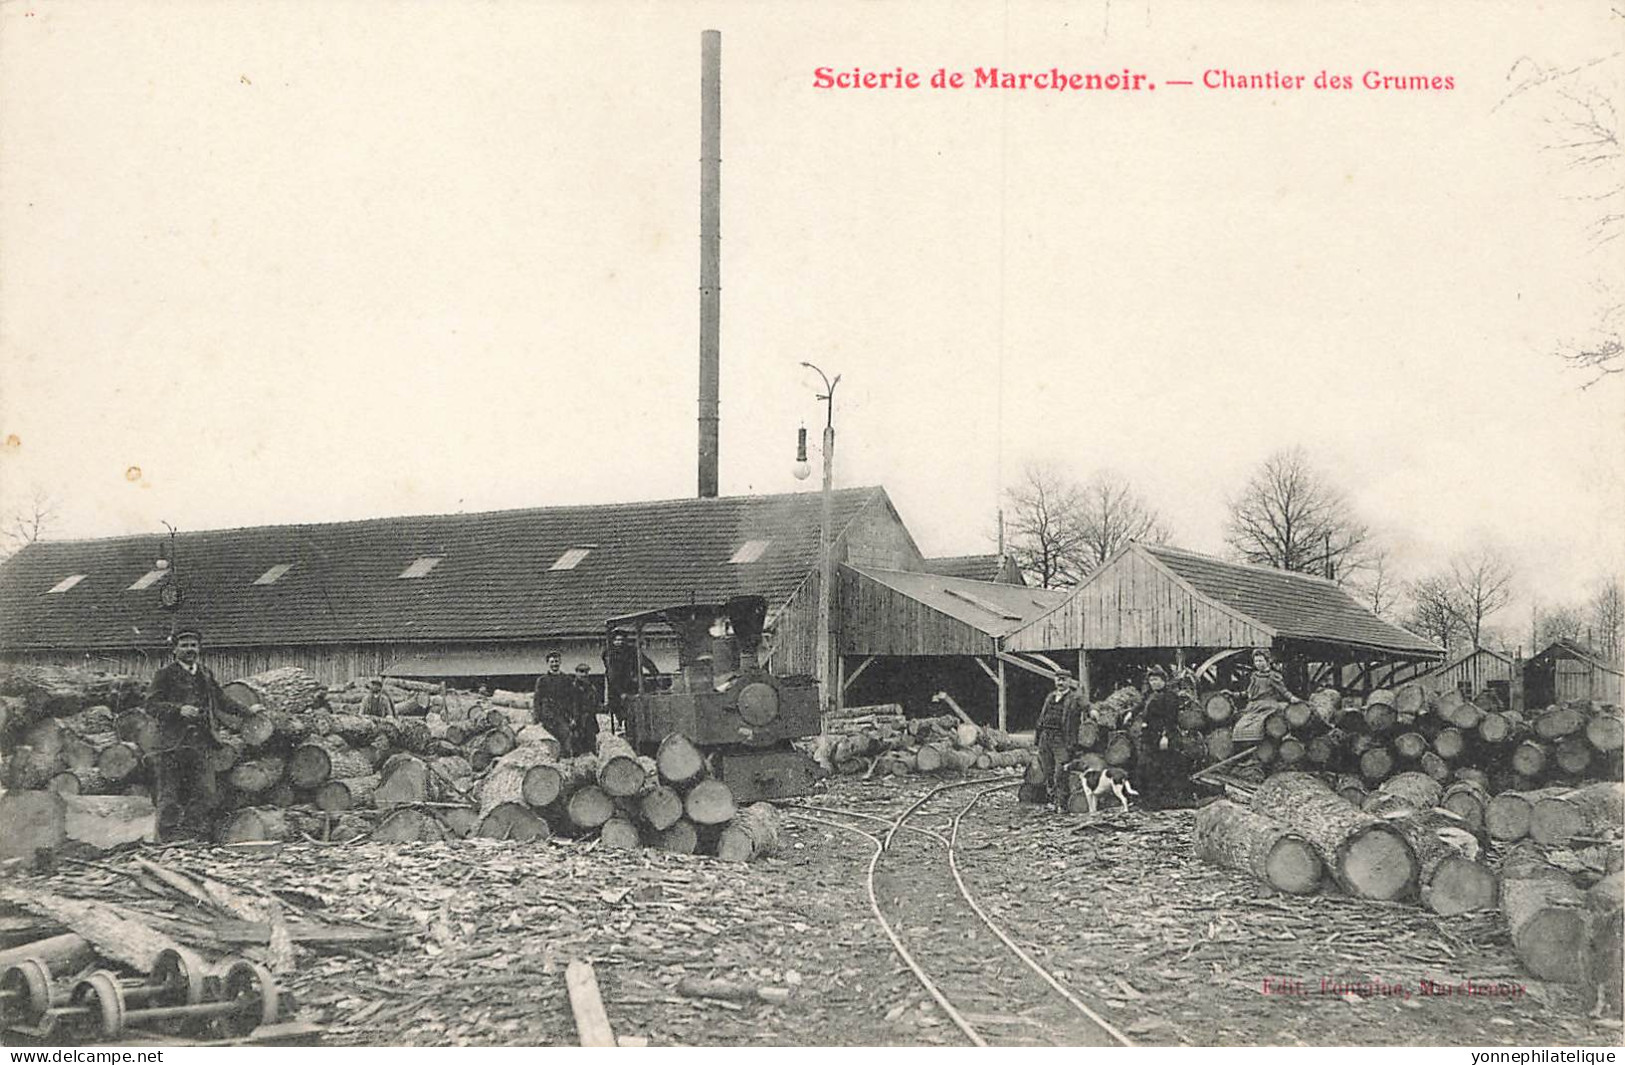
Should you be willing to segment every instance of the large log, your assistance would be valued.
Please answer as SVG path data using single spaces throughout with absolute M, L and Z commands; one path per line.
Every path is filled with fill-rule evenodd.
M 1625 719 L 1621 718 L 1617 707 L 1611 710 L 1603 709 L 1593 714 L 1587 723 L 1584 733 L 1588 743 L 1598 752 L 1611 753 L 1625 749 Z
M 440 842 L 447 838 L 448 832 L 439 820 L 419 809 L 410 807 L 401 807 L 386 815 L 374 829 L 371 837 L 374 841 L 398 843 L 423 842 Z
M 1398 796 L 1410 804 L 1412 809 L 1424 810 L 1439 805 L 1443 795 L 1443 789 L 1439 782 L 1424 773 L 1416 772 L 1407 772 L 1398 774 L 1383 781 L 1379 788 L 1380 793 Z
M 1462 778 L 1445 789 L 1439 801 L 1438 805 L 1462 818 L 1475 832 L 1486 828 L 1486 812 L 1492 800 L 1485 788 L 1478 781 Z
M 326 813 L 341 814 L 354 809 L 370 807 L 381 778 L 375 774 L 362 777 L 330 780 L 317 789 L 311 799 L 315 806 Z
M 96 767 L 108 780 L 116 782 L 126 781 L 134 777 L 142 767 L 143 757 L 140 748 L 134 743 L 127 741 L 117 741 L 102 748 L 97 754 Z
M 1582 731 L 1585 727 L 1587 716 L 1578 706 L 1566 705 L 1549 707 L 1546 711 L 1537 715 L 1533 722 L 1533 730 L 1541 739 L 1554 740 Z
M 1590 766 L 1593 754 L 1593 748 L 1581 732 L 1560 738 L 1553 752 L 1553 756 L 1560 770 L 1572 776 L 1579 776 L 1585 773 Z
M 143 922 L 133 911 L 111 903 L 69 898 L 0 881 L 0 900 L 30 913 L 50 918 L 84 939 L 103 957 L 141 973 L 149 973 L 155 960 L 162 951 L 179 949 L 180 945 Z
M 740 810 L 722 830 L 717 841 L 717 856 L 723 860 L 748 861 L 771 855 L 777 851 L 779 844 L 780 816 L 776 808 L 767 803 L 755 803 Z
M 611 797 L 635 796 L 641 793 L 650 782 L 650 775 L 646 766 L 640 762 L 630 745 L 621 737 L 606 731 L 599 734 L 597 740 L 597 752 L 599 757 L 598 784 Z
M 641 818 L 654 830 L 663 831 L 675 824 L 682 818 L 684 806 L 682 796 L 674 789 L 668 786 L 662 785 L 652 789 L 639 798 L 639 810 Z
M 721 780 L 705 780 L 696 784 L 684 798 L 685 816 L 697 825 L 719 825 L 731 820 L 735 813 L 735 806 L 731 789 Z
M 428 801 L 429 793 L 429 773 L 427 765 L 420 759 L 412 755 L 402 754 L 391 758 L 380 771 L 380 784 L 374 793 L 373 800 L 377 808 L 384 809 L 396 806 L 407 806 Z
M 1408 732 L 1398 735 L 1393 742 L 1394 751 L 1400 759 L 1409 762 L 1413 762 L 1420 758 L 1428 749 L 1428 741 L 1420 732 Z
M 521 842 L 530 842 L 548 839 L 552 833 L 547 821 L 528 807 L 519 803 L 510 802 L 498 805 L 482 815 L 476 835 L 482 838 L 511 839 Z
M 1433 740 L 1433 749 L 1442 758 L 1447 761 L 1453 761 L 1461 757 L 1466 752 L 1466 739 L 1464 734 L 1461 730 L 1454 728 L 1447 728 L 1440 731 Z
M 89 967 L 95 962 L 95 952 L 87 940 L 75 933 L 66 932 L 31 942 L 0 951 L 0 972 L 29 959 L 36 959 L 54 975 L 69 974 Z
M 292 837 L 292 827 L 286 811 L 278 807 L 245 807 L 232 812 L 222 821 L 217 833 L 218 842 L 225 844 L 246 842 L 283 841 Z
M 576 829 L 582 831 L 591 831 L 599 828 L 614 815 L 615 807 L 612 798 L 594 783 L 574 789 L 567 799 L 565 811 L 570 824 Z
M 1389 748 L 1379 743 L 1366 749 L 1359 757 L 1359 767 L 1362 777 L 1367 781 L 1374 784 L 1384 781 L 1395 769 L 1395 758 Z
M 14 791 L 0 795 L 0 858 L 33 857 L 39 849 L 54 851 L 70 842 L 103 851 L 137 841 L 156 842 L 158 838 L 156 811 L 150 799 L 140 797 L 64 795 L 48 791 Z
M 295 749 L 287 762 L 287 778 L 297 789 L 315 789 L 330 779 L 341 779 L 371 775 L 374 767 L 370 757 L 328 737 L 306 742 Z
M 1104 756 L 1108 765 L 1113 766 L 1126 766 L 1134 760 L 1134 750 L 1132 740 L 1126 731 L 1118 730 L 1112 732 L 1109 736 L 1105 747 Z
M 671 853 L 686 854 L 694 854 L 698 847 L 698 832 L 696 826 L 684 818 L 656 835 L 654 844 L 657 849 Z
M 1444 723 L 1459 729 L 1475 729 L 1483 716 L 1483 711 L 1454 691 L 1447 691 L 1439 696 L 1434 708 L 1435 715 Z
M 1482 848 L 1479 840 L 1466 821 L 1444 810 L 1423 808 L 1388 820 L 1402 833 L 1416 855 L 1421 900 L 1424 906 L 1443 916 L 1496 908 L 1499 882 L 1494 872 L 1481 862 Z
M 223 687 L 224 696 L 237 707 L 247 711 L 258 704 L 268 710 L 302 714 L 316 706 L 319 699 L 326 696 L 326 686 L 309 673 L 298 666 L 286 666 L 262 672 L 230 682 Z
M 1514 842 L 1527 836 L 1531 824 L 1534 805 L 1526 793 L 1515 791 L 1501 791 L 1492 798 L 1485 812 L 1485 826 L 1492 838 L 1504 842 Z
M 1569 874 L 1549 864 L 1537 846 L 1525 841 L 1511 849 L 1501 866 L 1501 907 L 1517 954 L 1526 969 L 1538 979 L 1564 983 L 1580 983 L 1587 979 L 1589 932 L 1584 896 L 1572 883 Z
M 247 795 L 258 795 L 268 791 L 284 780 L 287 766 L 285 759 L 275 755 L 268 755 L 236 764 L 226 777 L 232 787 Z
M 1416 888 L 1416 859 L 1402 835 L 1384 822 L 1355 808 L 1316 777 L 1303 773 L 1283 773 L 1266 780 L 1254 794 L 1250 804 L 1255 811 L 1279 817 L 1313 844 L 1331 876 L 1348 894 L 1381 900 L 1401 899 L 1411 894 Z
M 1568 846 L 1576 836 L 1596 836 L 1625 823 L 1625 785 L 1614 782 L 1599 782 L 1577 790 L 1548 789 L 1532 797 L 1533 806 L 1528 834 L 1535 842 L 1548 846 Z
M 618 815 L 610 818 L 599 830 L 600 845 L 608 849 L 621 849 L 626 850 L 637 849 L 641 844 L 640 830 L 629 817 Z
M 1322 862 L 1311 844 L 1282 823 L 1222 798 L 1203 807 L 1197 813 L 1196 853 L 1199 858 L 1221 867 L 1245 872 L 1279 890 L 1294 894 L 1310 894 L 1318 888 L 1322 873 Z
M 1235 717 L 1235 703 L 1227 693 L 1221 692 L 1216 692 L 1207 696 L 1203 702 L 1203 711 L 1208 720 L 1215 725 L 1221 725 L 1229 722 Z

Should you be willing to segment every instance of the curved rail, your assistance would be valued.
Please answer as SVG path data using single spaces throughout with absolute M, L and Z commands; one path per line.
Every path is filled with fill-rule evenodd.
M 868 867 L 866 887 L 872 912 L 906 966 L 966 1037 L 979 1047 L 988 1044 L 916 962 L 881 911 L 875 889 L 875 874 L 879 861 L 899 831 L 905 830 L 928 836 L 944 846 L 955 885 L 977 918 L 1021 961 L 1088 1020 L 1121 1046 L 1134 1047 L 1135 1043 L 1078 998 L 1004 932 L 981 907 L 967 885 L 957 863 L 956 846 L 961 821 L 984 797 L 997 791 L 1018 787 L 1020 782 L 998 782 L 982 789 L 954 816 L 948 837 L 932 830 L 906 825 L 907 820 L 933 799 L 948 791 L 991 783 L 987 778 L 944 784 L 929 791 L 894 819 L 838 808 L 786 804 L 790 813 L 809 821 L 864 835 L 875 847 Z M 889 825 L 884 839 L 860 828 L 808 814 L 813 810 Z

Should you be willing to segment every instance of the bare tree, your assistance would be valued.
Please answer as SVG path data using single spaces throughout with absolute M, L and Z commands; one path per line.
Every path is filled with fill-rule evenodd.
M 1102 471 L 1091 478 L 1081 489 L 1079 513 L 1084 572 L 1091 572 L 1131 540 L 1165 544 L 1170 535 L 1158 512 L 1147 503 L 1124 477 L 1113 471 Z
M 1409 630 L 1440 645 L 1449 653 L 1456 649 L 1464 632 L 1450 582 L 1444 577 L 1433 575 L 1412 583 L 1406 587 L 1410 608 L 1404 624 Z
M 1364 600 L 1374 614 L 1388 621 L 1400 601 L 1403 589 L 1394 572 L 1391 556 L 1387 548 L 1378 547 L 1365 553 L 1357 566 L 1353 567 L 1348 587 Z
M 1620 122 L 1611 87 L 1623 52 L 1618 51 L 1571 66 L 1546 65 L 1530 57 L 1521 58 L 1508 73 L 1509 89 L 1495 110 L 1527 94 L 1541 109 L 1541 148 L 1562 166 L 1567 199 L 1587 203 L 1595 210 L 1584 231 L 1593 252 L 1614 256 L 1611 245 L 1625 230 L 1625 176 L 1619 136 Z M 1625 372 L 1625 345 L 1622 341 L 1625 307 L 1609 270 L 1591 285 L 1597 294 L 1597 322 L 1584 336 L 1558 341 L 1555 352 L 1573 368 L 1590 375 L 1582 388 L 1588 388 L 1605 378 Z M 1625 17 L 1625 9 L 1615 4 L 1612 17 Z
M 1006 491 L 1009 518 L 1008 543 L 1010 553 L 1025 575 L 1041 587 L 1050 588 L 1074 583 L 1089 568 L 1084 546 L 1082 514 L 1082 490 L 1052 463 L 1031 463 L 1024 467 L 1021 482 Z
M 58 505 L 52 496 L 43 489 L 36 486 L 27 500 L 19 503 L 0 529 L 0 557 L 7 557 L 29 544 L 48 537 L 59 520 Z
M 1302 448 L 1292 448 L 1271 454 L 1249 480 L 1240 495 L 1230 502 L 1225 537 L 1228 545 L 1248 561 L 1291 571 L 1313 573 L 1341 581 L 1349 579 L 1352 566 L 1370 535 L 1366 526 L 1356 519 L 1343 493 L 1331 485 L 1311 466 Z
M 1494 549 L 1482 547 L 1457 556 L 1450 562 L 1449 575 L 1459 618 L 1474 648 L 1483 646 L 1485 620 L 1505 607 L 1511 598 L 1511 587 L 1514 575 L 1511 565 Z
M 1534 630 L 1536 650 L 1543 648 L 1559 638 L 1578 639 L 1582 637 L 1586 624 L 1585 614 L 1581 608 L 1573 605 L 1561 604 L 1557 606 L 1539 610 L 1536 615 Z
M 1589 623 L 1592 629 L 1594 647 L 1610 662 L 1618 663 L 1621 659 L 1622 643 L 1625 639 L 1625 591 L 1616 577 L 1607 579 L 1600 584 L 1589 601 Z

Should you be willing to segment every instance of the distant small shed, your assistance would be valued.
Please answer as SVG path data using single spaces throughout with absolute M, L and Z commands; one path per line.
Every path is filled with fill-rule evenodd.
M 1591 701 L 1616 704 L 1621 702 L 1622 669 L 1604 661 L 1587 648 L 1569 639 L 1563 638 L 1557 640 L 1526 662 L 1524 677 L 1526 698 L 1530 706 L 1541 706 L 1568 701 Z
M 1486 690 L 1500 690 L 1504 700 L 1517 666 L 1511 657 L 1489 648 L 1478 648 L 1416 677 L 1413 682 L 1432 694 L 1458 691 L 1463 687 L 1473 694 Z

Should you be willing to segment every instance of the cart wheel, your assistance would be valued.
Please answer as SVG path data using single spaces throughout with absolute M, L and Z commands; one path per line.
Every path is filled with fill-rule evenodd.
M 36 958 L 25 958 L 0 974 L 0 1028 L 18 1024 L 34 1026 L 45 1012 L 56 1005 L 48 968 Z
M 152 1006 L 196 1005 L 205 1000 L 205 966 L 201 958 L 185 948 L 167 948 L 158 954 L 154 962 L 149 983 L 163 987 L 156 998 L 151 1001 Z
M 271 973 L 265 967 L 250 961 L 239 959 L 227 967 L 222 983 L 222 1001 L 237 1003 L 240 1008 L 220 1018 L 221 1026 L 230 1037 L 240 1038 L 251 1034 L 257 1026 L 275 1023 L 279 1008 L 279 992 Z
M 125 1006 L 123 990 L 114 974 L 106 970 L 97 970 L 76 985 L 70 999 L 71 1005 L 91 1007 L 89 1016 L 78 1023 L 87 1024 L 98 1024 L 102 1035 L 112 1037 L 121 1033 L 125 1025 Z

